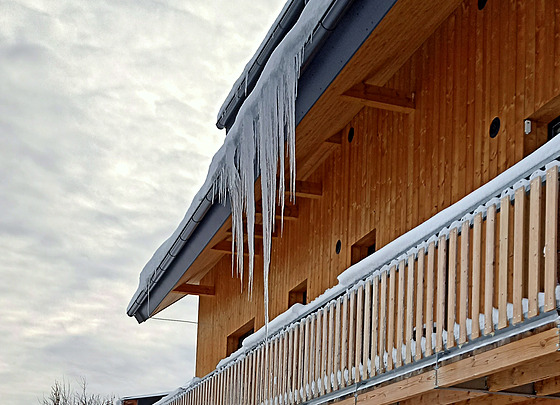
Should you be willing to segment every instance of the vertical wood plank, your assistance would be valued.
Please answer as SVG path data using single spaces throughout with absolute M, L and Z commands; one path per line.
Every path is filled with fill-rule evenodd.
M 402 366 L 402 354 L 403 342 L 404 310 L 405 296 L 404 298 L 405 288 L 405 281 L 406 263 L 404 259 L 399 262 L 398 282 L 397 307 L 396 341 L 396 367 Z
M 435 269 L 435 242 L 431 241 L 428 246 L 428 254 L 426 274 L 426 304 L 425 302 L 426 320 L 425 322 L 426 326 L 426 340 L 425 357 L 429 356 L 433 354 L 433 329 L 434 301 L 434 295 L 435 287 L 434 283 Z
M 415 259 L 414 255 L 409 255 L 408 259 L 407 274 L 407 289 L 406 294 L 407 298 L 406 305 L 406 337 L 405 341 L 406 349 L 406 356 L 405 360 L 407 364 L 412 363 L 412 344 L 413 330 L 414 308 L 414 285 L 415 263 Z
M 363 378 L 366 379 L 370 377 L 370 366 L 368 366 L 370 358 L 371 323 L 371 288 L 372 284 L 371 280 L 367 280 L 364 286 L 364 323 L 363 332 L 364 330 L 363 339 L 362 355 L 363 373 Z
M 379 320 L 378 316 L 379 310 L 379 275 L 377 275 L 373 278 L 372 289 L 372 309 L 371 340 L 371 347 L 370 351 L 371 363 L 371 371 L 370 376 L 376 375 L 376 365 L 375 361 L 378 354 L 378 347 L 379 325 Z
M 288 403 L 293 404 L 294 386 L 294 333 L 294 329 L 293 327 L 288 330 L 288 350 L 286 382 L 287 388 L 287 395 Z M 259 385 L 258 382 L 259 380 L 257 375 L 257 379 L 255 381 L 255 385 Z M 258 404 L 258 398 L 257 401 Z
M 443 329 L 445 320 L 446 286 L 447 240 L 445 234 L 439 237 L 438 245 L 437 284 L 436 324 L 436 352 L 443 351 Z
M 327 375 L 327 333 L 328 329 L 327 312 L 326 306 L 322 311 L 322 337 L 321 342 L 322 342 L 321 365 L 321 371 L 320 375 L 321 381 L 321 395 L 325 394 L 328 386 L 326 383 Z
M 335 330 L 334 353 L 334 363 L 335 385 L 335 389 L 338 389 L 339 385 L 339 382 L 337 378 L 339 372 L 341 372 L 340 357 L 340 351 L 341 329 L 341 308 L 342 304 L 340 298 L 338 298 L 335 303 Z
M 471 312 L 472 323 L 471 334 L 471 340 L 480 336 L 480 324 L 479 320 L 480 310 L 480 290 L 481 258 L 482 225 L 482 213 L 477 213 L 473 220 L 473 225 L 472 272 Z
M 309 399 L 313 398 L 314 394 L 315 378 L 315 334 L 316 318 L 315 314 L 311 314 L 310 316 L 309 345 Z
M 381 373 L 385 370 L 384 358 L 386 352 L 387 320 L 387 271 L 382 270 L 381 279 L 381 293 L 379 323 L 379 367 Z
M 469 303 L 468 295 L 469 287 L 469 264 L 470 242 L 469 236 L 470 230 L 470 221 L 468 220 L 463 222 L 461 233 L 461 254 L 460 277 L 460 291 L 459 314 L 460 333 L 459 336 L 459 344 L 464 344 L 467 340 L 467 318 Z
M 416 294 L 416 314 L 415 325 L 416 329 L 415 338 L 415 360 L 420 360 L 422 357 L 422 344 L 421 346 L 424 325 L 423 320 L 424 294 L 424 282 L 425 260 L 425 249 L 423 246 L 418 252 Z M 430 342 L 428 339 L 428 328 L 426 324 L 426 349 Z
M 544 265 L 545 269 L 544 280 L 545 297 L 544 308 L 544 312 L 555 310 L 556 306 L 555 290 L 557 282 L 557 270 L 558 233 L 558 167 L 555 166 L 548 169 L 546 173 L 546 195 L 545 224 L 545 252 Z
M 342 325 L 341 348 L 341 360 L 342 382 L 342 387 L 346 386 L 347 381 L 345 376 L 346 374 L 347 363 L 348 341 L 348 296 L 346 293 L 343 298 L 342 305 Z
M 353 371 L 354 360 L 355 344 L 355 329 L 356 307 L 356 294 L 355 290 L 350 291 L 349 308 L 349 325 L 348 362 L 348 367 L 349 381 L 353 381 L 355 377 Z
M 513 270 L 513 317 L 512 322 L 514 325 L 521 322 L 523 313 L 522 304 L 524 282 L 523 278 L 525 262 L 524 252 L 525 246 L 524 228 L 525 220 L 525 187 L 523 186 L 515 190 L 514 211 L 514 247 Z
M 309 399 L 309 393 L 308 389 L 309 383 L 309 368 L 310 358 L 309 354 L 310 350 L 310 318 L 309 316 L 305 319 L 304 336 L 304 343 L 305 347 L 304 351 L 303 370 L 303 394 L 304 400 Z
M 299 403 L 304 402 L 305 398 L 303 383 L 304 379 L 304 351 L 305 329 L 304 320 L 299 322 L 298 356 L 298 376 L 297 374 L 298 380 L 297 389 L 298 399 Z
M 393 264 L 390 269 L 389 274 L 389 298 L 388 309 L 387 332 L 387 370 L 393 370 L 393 349 L 394 345 L 395 325 L 395 299 L 396 277 L 396 268 Z
M 364 289 L 362 285 L 360 285 L 357 290 L 356 294 L 357 296 L 356 303 L 356 327 L 355 350 L 354 360 L 355 374 L 355 381 L 357 382 L 361 381 L 361 376 L 360 367 L 362 343 L 363 331 L 363 301 Z
M 508 272 L 509 270 L 508 260 L 509 250 L 509 226 L 510 198 L 508 194 L 500 199 L 500 226 L 499 240 L 498 289 L 499 293 L 498 298 L 498 330 L 506 327 L 508 322 L 507 315 Z
M 542 192 L 542 180 L 539 176 L 531 180 L 530 187 L 530 203 L 528 252 L 528 318 L 538 315 L 538 294 L 540 286 L 541 252 L 541 222 Z
M 328 359 L 327 366 L 327 392 L 332 391 L 333 382 L 331 377 L 334 369 L 333 365 L 334 337 L 334 304 L 331 302 L 328 306 L 329 321 L 328 330 L 328 356 L 327 361 Z
M 321 311 L 319 310 L 316 315 L 316 326 L 315 331 L 316 337 L 315 342 L 315 373 L 314 377 L 315 385 L 315 396 L 316 398 L 319 394 L 322 386 L 321 381 L 322 376 L 321 371 L 322 347 L 321 336 L 322 338 L 322 322 Z
M 457 254 L 457 246 L 458 232 L 457 228 L 450 229 L 449 238 L 449 243 L 448 254 L 449 258 L 448 269 L 448 287 L 447 298 L 448 302 L 447 311 L 447 347 L 448 349 L 455 346 L 454 328 L 456 316 L 456 292 Z
M 485 285 L 484 292 L 485 300 L 484 309 L 485 321 L 484 334 L 487 335 L 494 331 L 493 316 L 494 275 L 495 267 L 495 248 L 496 218 L 496 206 L 493 204 L 487 208 L 486 231 L 485 267 Z

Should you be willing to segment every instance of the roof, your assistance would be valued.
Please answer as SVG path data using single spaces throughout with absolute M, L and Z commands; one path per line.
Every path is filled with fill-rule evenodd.
M 373 2 L 365 0 L 330 0 L 322 3 L 310 1 L 306 8 L 313 4 L 315 9 L 305 27 L 305 32 L 300 32 L 298 36 L 302 38 L 312 38 L 312 42 L 302 41 L 303 57 L 295 107 L 295 124 L 298 124 L 394 4 L 397 0 L 384 0 Z M 213 198 L 217 190 L 215 184 L 220 165 L 230 149 L 238 146 L 232 140 L 232 135 L 228 134 L 226 141 L 214 158 L 205 183 L 195 197 L 183 220 L 173 234 L 160 247 L 144 268 L 140 276 L 139 286 L 128 307 L 127 314 L 142 322 L 149 318 L 200 254 L 204 248 L 229 217 L 231 213 L 231 199 L 223 198 L 220 204 Z M 263 69 L 255 68 L 255 64 L 261 66 L 263 59 L 269 59 L 273 51 L 277 52 L 289 32 L 293 33 L 294 27 L 283 26 L 284 21 L 301 7 L 301 2 L 293 0 L 287 3 L 255 55 L 230 93 L 220 113 L 225 122 L 237 122 L 243 106 L 247 104 L 253 92 L 243 93 L 239 98 L 240 89 L 245 87 L 246 82 L 257 82 L 253 88 L 267 79 Z M 239 108 L 227 108 L 235 100 Z M 281 38 L 273 50 L 268 44 L 277 42 Z

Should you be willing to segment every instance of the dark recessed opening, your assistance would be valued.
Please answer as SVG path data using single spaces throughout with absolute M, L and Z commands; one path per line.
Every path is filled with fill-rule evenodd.
M 339 254 L 341 250 L 341 242 L 339 239 L 336 244 L 335 250 L 337 255 L 338 254 Z
M 288 308 L 295 304 L 299 303 L 304 305 L 307 304 L 307 280 L 305 280 L 297 286 L 290 290 L 288 300 Z
M 487 0 L 478 0 L 478 9 L 481 10 L 486 6 L 487 2 Z
M 227 337 L 227 354 L 228 356 L 234 352 L 242 347 L 242 343 L 246 338 L 254 333 L 254 318 L 248 322 L 233 333 Z
M 490 126 L 489 133 L 489 134 L 491 138 L 495 138 L 497 136 L 500 129 L 500 121 L 499 117 L 495 117 L 492 121 Z
M 560 116 L 551 121 L 548 125 L 548 140 L 550 140 L 556 136 L 560 134 Z
M 358 241 L 352 245 L 351 250 L 351 264 L 357 263 L 366 257 L 372 254 L 376 251 L 376 230 L 374 229 L 364 236 Z
M 354 129 L 352 126 L 349 130 L 348 135 L 348 142 L 352 142 L 352 141 L 354 137 Z

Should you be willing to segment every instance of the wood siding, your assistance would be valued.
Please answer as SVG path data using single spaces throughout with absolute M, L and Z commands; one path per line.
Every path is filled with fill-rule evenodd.
M 307 180 L 323 184 L 323 196 L 319 199 L 298 199 L 299 219 L 284 222 L 283 236 L 273 239 L 270 279 L 270 319 L 287 310 L 290 290 L 307 280 L 307 297 L 309 302 L 335 284 L 336 277 L 351 264 L 351 246 L 375 228 L 377 250 L 460 199 L 520 160 L 547 140 L 542 124 L 527 137 L 524 133 L 523 120 L 528 117 L 539 117 L 539 111 L 556 103 L 551 101 L 560 94 L 560 1 L 554 0 L 490 1 L 482 11 L 477 10 L 477 1 L 464 1 L 384 86 L 415 95 L 415 111 L 408 114 L 365 107 L 342 130 L 341 142 Z M 227 336 L 254 317 L 256 330 L 264 324 L 262 259 L 257 257 L 252 300 L 248 300 L 247 283 L 242 288 L 238 279 L 232 279 L 231 256 L 227 254 L 200 283 L 215 286 L 215 297 L 200 296 L 196 376 L 203 376 L 214 369 L 219 360 L 225 357 Z M 496 116 L 502 124 L 496 138 L 489 137 L 489 125 Z M 560 111 L 553 108 L 546 119 L 560 115 Z M 354 139 L 349 143 L 347 133 L 354 127 Z M 343 245 L 339 255 L 335 253 L 337 240 Z

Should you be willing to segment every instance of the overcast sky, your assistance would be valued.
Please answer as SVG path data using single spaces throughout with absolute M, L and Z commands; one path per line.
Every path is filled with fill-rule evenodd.
M 0 1 L 0 400 L 2 404 L 32 404 L 48 392 L 55 379 L 86 377 L 91 393 L 126 395 L 172 390 L 193 377 L 196 325 L 151 320 L 140 325 L 124 311 L 138 284 L 138 274 L 156 249 L 175 229 L 204 179 L 212 155 L 222 143 L 225 133 L 216 129 L 215 118 L 223 100 L 283 6 L 285 0 L 17 0 Z M 167 317 L 196 320 L 197 301 L 189 297 L 160 314 Z

